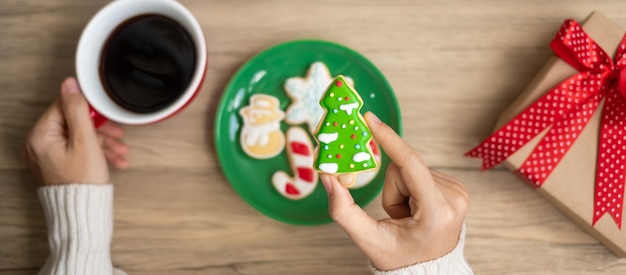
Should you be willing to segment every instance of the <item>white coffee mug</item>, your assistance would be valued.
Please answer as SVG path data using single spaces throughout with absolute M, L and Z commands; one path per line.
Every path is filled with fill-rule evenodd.
M 108 119 L 122 124 L 129 124 L 133 125 L 154 123 L 165 119 L 184 109 L 192 100 L 202 87 L 207 67 L 207 51 L 205 39 L 202 29 L 193 15 L 179 2 L 172 0 L 115 0 L 103 8 L 92 18 L 83 31 L 79 41 L 76 56 L 76 68 L 77 78 L 84 95 L 92 108 L 92 117 L 97 128 Z M 179 98 L 164 108 L 148 113 L 138 113 L 127 110 L 121 107 L 110 98 L 105 89 L 100 78 L 100 59 L 104 46 L 112 32 L 121 24 L 134 17 L 147 14 L 153 14 L 165 16 L 179 23 L 189 34 L 194 44 L 196 51 L 196 65 L 194 73 L 188 87 Z

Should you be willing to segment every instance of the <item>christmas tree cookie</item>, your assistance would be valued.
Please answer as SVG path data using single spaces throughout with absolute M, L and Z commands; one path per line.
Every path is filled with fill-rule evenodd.
M 360 96 L 346 80 L 344 76 L 338 75 L 328 87 L 320 99 L 320 105 L 326 111 L 315 132 L 314 136 L 318 142 L 317 154 L 314 163 L 314 168 L 322 173 L 338 175 L 352 174 L 376 168 L 376 163 L 369 144 L 373 137 L 360 112 L 363 102 Z

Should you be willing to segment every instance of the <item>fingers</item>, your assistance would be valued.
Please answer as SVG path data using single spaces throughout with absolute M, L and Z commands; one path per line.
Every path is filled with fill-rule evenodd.
M 371 112 L 367 112 L 365 115 L 365 119 L 375 139 L 394 162 L 401 168 L 404 166 L 408 166 L 416 168 L 423 172 L 428 171 L 428 169 L 422 160 L 420 155 L 410 146 L 390 127 L 383 122 Z
M 400 174 L 399 169 L 393 162 L 387 169 L 385 180 L 382 193 L 382 204 L 383 208 L 391 218 L 398 219 L 412 216 L 408 203 L 410 194 L 404 185 L 402 177 Z
M 440 188 L 447 200 L 453 207 L 457 212 L 462 213 L 464 217 L 468 207 L 470 199 L 469 195 L 465 187 L 461 182 L 454 178 L 450 176 L 438 171 L 432 170 L 431 172 L 436 179 L 440 186 Z
M 106 160 L 114 168 L 122 170 L 128 168 L 128 163 L 126 156 L 129 151 L 129 146 L 122 141 L 122 139 L 125 133 L 122 127 L 115 123 L 108 121 L 97 129 L 98 136 L 98 140 L 103 149 Z
M 408 190 L 398 167 L 393 163 L 388 166 L 382 194 L 382 205 L 384 209 L 391 218 L 400 219 L 412 216 L 415 218 L 419 218 L 421 214 L 419 210 L 424 208 L 429 209 L 421 204 L 414 198 Z M 463 218 L 469 205 L 469 196 L 463 184 L 454 178 L 439 171 L 431 170 L 433 176 L 440 192 L 445 200 L 439 202 L 445 202 L 453 207 Z M 443 205 L 440 204 L 434 208 L 438 208 Z
M 366 121 L 375 139 L 397 166 L 407 189 L 420 203 L 424 203 L 425 206 L 433 204 L 433 200 L 437 199 L 441 199 L 441 194 L 439 194 L 434 180 L 429 169 L 425 164 L 417 151 L 403 141 L 401 137 L 396 134 L 394 130 L 382 122 L 372 113 L 368 112 L 365 116 Z
M 103 142 L 102 146 L 105 148 L 110 150 L 115 153 L 115 154 L 124 156 L 124 155 L 128 154 L 129 148 L 124 142 L 118 139 L 104 136 Z
M 126 156 L 122 155 L 116 153 L 112 150 L 108 148 L 104 148 L 104 154 L 106 159 L 110 165 L 117 169 L 121 169 L 122 170 L 127 168 L 128 166 L 128 162 L 125 157 Z
M 114 127 L 108 126 L 104 129 L 104 133 L 102 130 L 98 129 L 98 137 L 101 141 L 102 147 L 104 150 L 104 155 L 110 165 L 118 169 L 126 169 L 128 166 L 128 162 L 126 159 L 126 155 L 128 154 L 129 148 L 120 138 L 123 136 L 123 132 L 118 132 L 122 128 L 112 123 L 107 123 L 100 128 L 105 127 L 105 125 L 114 125 Z M 113 132 L 111 132 L 107 129 L 113 129 Z M 116 135 L 119 137 L 114 137 L 110 135 Z
M 435 170 L 431 170 L 431 173 L 440 186 L 445 186 L 445 187 L 455 191 L 456 192 L 460 195 L 468 199 L 469 201 L 469 196 L 465 187 L 459 180 L 444 173 Z
M 87 101 L 81 93 L 80 88 L 77 82 L 74 78 L 67 78 L 62 85 L 61 91 L 62 96 L 61 98 L 63 113 L 64 114 L 67 126 L 69 141 L 71 145 L 78 142 L 83 143 L 83 142 L 96 144 L 97 140 L 93 123 L 89 114 L 89 109 Z
M 123 137 L 125 133 L 123 128 L 117 124 L 110 121 L 108 121 L 105 123 L 96 130 L 100 134 L 119 139 L 123 138 Z
M 330 215 L 337 224 L 342 227 L 347 234 L 360 246 L 368 243 L 370 238 L 376 238 L 377 221 L 372 218 L 356 204 L 347 188 L 343 187 L 335 176 L 323 173 L 320 177 L 328 195 L 329 203 L 329 211 Z
M 355 185 L 356 183 L 356 174 L 354 173 L 350 173 L 346 174 L 342 174 L 337 177 L 340 183 L 347 188 L 349 188 Z

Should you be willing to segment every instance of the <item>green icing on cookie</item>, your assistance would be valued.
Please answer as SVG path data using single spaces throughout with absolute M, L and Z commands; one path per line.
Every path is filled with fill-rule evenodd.
M 360 112 L 363 102 L 358 93 L 348 84 L 343 76 L 339 74 L 328 87 L 320 99 L 320 104 L 325 110 L 325 114 L 313 135 L 318 142 L 318 153 L 314 163 L 315 169 L 323 173 L 337 174 L 358 172 L 375 168 L 376 163 L 368 145 L 373 137 Z

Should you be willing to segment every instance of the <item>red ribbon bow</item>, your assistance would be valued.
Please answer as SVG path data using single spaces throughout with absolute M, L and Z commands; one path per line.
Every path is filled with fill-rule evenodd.
M 547 133 L 520 167 L 518 171 L 537 187 L 541 186 L 573 144 L 604 98 L 606 98 L 602 113 L 596 172 L 593 225 L 606 213 L 611 215 L 620 229 L 622 217 L 626 152 L 626 69 L 626 36 L 621 40 L 614 62 L 582 29 L 576 21 L 567 19 L 551 43 L 551 47 L 560 58 L 580 72 L 565 80 L 553 88 L 518 115 L 465 155 L 483 159 L 483 169 L 488 169 L 500 163 L 544 130 L 551 127 Z

